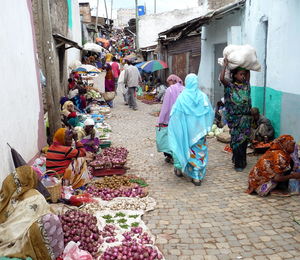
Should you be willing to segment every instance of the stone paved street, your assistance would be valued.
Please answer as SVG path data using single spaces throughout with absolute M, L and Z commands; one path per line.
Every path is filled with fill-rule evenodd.
M 209 139 L 209 161 L 207 175 L 201 187 L 197 187 L 185 179 L 179 178 L 174 175 L 172 166 L 164 162 L 163 154 L 157 153 L 155 143 L 155 126 L 157 118 L 149 114 L 159 110 L 160 105 L 148 105 L 138 102 L 139 111 L 133 111 L 122 104 L 120 94 L 116 100 L 112 118 L 108 122 L 112 125 L 113 133 L 112 137 L 113 145 L 121 145 L 127 147 L 130 153 L 128 165 L 131 173 L 138 174 L 147 179 L 150 184 L 150 195 L 156 199 L 158 204 L 156 210 L 146 214 L 144 220 L 148 226 L 157 237 L 157 244 L 167 260 L 186 259 L 200 260 L 229 259 L 254 259 L 259 260 L 268 259 L 272 260 L 283 259 L 300 259 L 300 226 L 292 218 L 300 219 L 300 197 L 290 197 L 286 198 L 270 196 L 263 198 L 246 194 L 248 172 L 258 158 L 249 156 L 248 168 L 242 173 L 236 173 L 232 168 L 230 155 L 222 152 L 224 145 L 213 139 Z

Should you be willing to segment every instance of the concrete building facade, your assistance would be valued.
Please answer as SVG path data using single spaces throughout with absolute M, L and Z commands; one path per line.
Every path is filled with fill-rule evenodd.
M 284 1 L 286 0 L 277 0 L 275 6 L 274 1 L 268 0 L 263 1 L 255 0 L 246 0 L 244 1 L 239 1 L 240 7 L 236 8 L 229 13 L 225 14 L 221 20 L 211 20 L 207 25 L 203 25 L 202 29 L 201 46 L 202 53 L 199 74 L 199 79 L 200 87 L 204 89 L 210 96 L 214 103 L 222 96 L 223 88 L 218 81 L 218 77 L 220 69 L 216 62 L 217 57 L 222 57 L 222 51 L 225 46 L 229 44 L 251 44 L 257 51 L 258 59 L 262 66 L 262 72 L 251 72 L 251 85 L 252 105 L 256 107 L 271 120 L 277 136 L 281 134 L 292 134 L 299 142 L 300 138 L 300 124 L 298 112 L 300 109 L 300 89 L 297 81 L 298 69 L 300 66 L 300 51 L 297 46 L 300 36 L 299 32 L 300 24 L 300 2 L 296 0 Z
M 0 66 L 1 71 L 3 71 L 2 76 L 3 85 L 0 89 L 0 94 L 2 98 L 0 105 L 0 113 L 2 122 L 0 126 L 0 155 L 1 159 L 0 170 L 0 184 L 7 175 L 15 169 L 11 157 L 10 149 L 7 143 L 17 150 L 27 162 L 34 158 L 40 150 L 46 143 L 44 123 L 43 118 L 43 108 L 41 92 L 39 65 L 37 60 L 33 20 L 31 2 L 30 0 L 24 1 L 12 0 L 10 1 L 4 1 L 1 6 L 1 14 L 0 18 L 1 26 L 1 35 L 5 35 L 5 39 L 1 43 L 0 53 L 1 57 Z M 15 17 L 16 12 L 21 22 L 12 30 L 10 25 L 11 17 Z

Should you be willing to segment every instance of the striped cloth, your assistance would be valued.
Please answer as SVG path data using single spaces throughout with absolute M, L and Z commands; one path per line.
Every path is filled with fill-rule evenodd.
M 56 143 L 51 145 L 48 150 L 46 158 L 46 169 L 55 171 L 59 174 L 64 174 L 64 173 L 66 169 L 74 158 L 83 157 L 87 154 L 81 142 L 76 142 L 76 148 L 74 148 L 67 146 L 60 145 Z

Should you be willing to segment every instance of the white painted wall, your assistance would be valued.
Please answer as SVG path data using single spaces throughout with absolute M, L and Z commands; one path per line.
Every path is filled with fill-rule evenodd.
M 199 84 L 201 88 L 211 97 L 214 84 L 214 45 L 222 43 L 235 44 L 241 44 L 241 36 L 237 33 L 238 29 L 237 26 L 241 26 L 242 20 L 243 22 L 242 16 L 243 16 L 241 11 L 237 11 L 236 13 L 229 16 L 226 16 L 220 20 L 211 22 L 208 26 L 202 27 L 201 54 L 201 60 L 199 70 Z
M 201 7 L 196 7 L 198 8 L 193 8 L 181 10 L 175 10 L 171 12 L 166 12 L 157 14 L 145 15 L 140 17 L 139 24 L 139 42 L 140 48 L 148 47 L 157 44 L 158 33 L 162 32 L 169 29 L 174 26 L 188 21 L 195 18 L 205 14 L 207 10 Z
M 267 86 L 271 87 L 274 89 L 289 93 L 300 94 L 300 89 L 299 84 L 295 84 L 296 78 L 299 73 L 300 61 L 300 50 L 299 46 L 300 38 L 300 15 L 300 0 L 276 0 L 276 4 L 271 0 L 266 0 L 262 1 L 258 0 L 252 0 L 250 5 L 250 1 L 247 0 L 244 33 L 245 41 L 254 46 L 258 51 L 264 48 L 259 40 L 261 24 L 261 19 L 265 16 L 268 20 L 269 27 L 268 30 L 267 68 Z M 257 80 L 256 85 L 260 86 L 259 80 Z
M 73 0 L 72 3 L 72 26 L 71 31 L 69 27 L 68 37 L 72 40 L 76 42 L 80 45 L 82 46 L 82 34 L 80 18 L 80 13 L 78 0 Z M 79 49 L 75 48 L 71 48 L 67 50 L 67 64 L 69 68 L 69 64 L 75 60 L 81 60 L 81 52 Z
M 128 26 L 128 21 L 131 19 L 136 17 L 135 9 L 128 9 L 122 8 L 117 10 L 117 19 L 115 21 L 114 25 L 117 26 L 121 27 Z
M 11 1 L 3 1 L 1 6 L 0 25 L 0 34 L 2 38 L 0 45 L 0 60 L 1 82 L 0 94 L 1 98 L 0 107 L 0 116 L 1 120 L 0 129 L 0 156 L 1 160 L 0 167 L 0 183 L 14 168 L 9 148 L 6 143 L 8 143 L 16 149 L 23 157 L 27 161 L 31 160 L 39 151 L 41 146 L 45 144 L 45 134 L 42 115 L 42 108 L 38 75 L 36 64 L 36 55 L 33 36 L 33 26 L 31 20 L 31 16 L 27 4 L 31 5 L 31 1 L 9 0 Z M 18 13 L 18 22 L 12 23 L 12 18 Z

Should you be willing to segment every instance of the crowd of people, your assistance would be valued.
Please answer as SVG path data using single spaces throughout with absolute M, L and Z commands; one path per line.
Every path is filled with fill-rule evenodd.
M 273 189 L 277 187 L 283 196 L 286 192 L 290 181 L 300 180 L 300 163 L 297 145 L 291 135 L 282 135 L 275 139 L 275 133 L 271 121 L 261 114 L 258 108 L 251 106 L 250 83 L 250 71 L 239 67 L 231 71 L 231 80 L 225 79 L 225 72 L 227 68 L 227 62 L 225 58 L 224 67 L 219 78 L 224 87 L 224 97 L 218 102 L 214 111 L 206 94 L 201 91 L 198 85 L 198 79 L 196 75 L 190 74 L 186 77 L 184 86 L 182 81 L 177 75 L 170 75 L 167 80 L 169 86 L 165 92 L 163 102 L 159 116 L 157 128 L 157 150 L 165 154 L 165 161 L 174 165 L 174 172 L 179 177 L 186 175 L 195 185 L 199 186 L 206 175 L 206 168 L 208 160 L 206 137 L 214 121 L 221 128 L 227 125 L 230 130 L 230 146 L 232 150 L 232 161 L 234 169 L 238 172 L 243 172 L 247 165 L 247 148 L 259 142 L 267 143 L 270 147 L 260 158 L 249 174 L 249 186 L 247 190 L 249 194 L 256 193 L 262 197 L 272 192 L 279 192 Z M 296 181 L 299 190 L 300 182 Z

